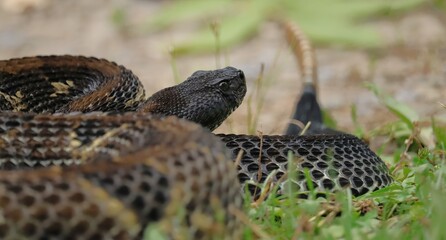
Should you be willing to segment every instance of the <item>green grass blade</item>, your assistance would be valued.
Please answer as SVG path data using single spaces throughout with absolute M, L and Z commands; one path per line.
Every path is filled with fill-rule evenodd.
M 220 14 L 224 13 L 224 9 L 225 10 L 230 7 L 231 1 L 229 0 L 217 0 L 213 1 L 205 0 L 184 0 L 180 1 L 175 1 L 170 4 L 166 7 L 162 9 L 159 13 L 151 17 L 147 24 L 149 29 L 161 29 L 169 27 L 174 24 L 179 22 L 195 20 L 202 19 L 209 17 L 213 17 Z
M 255 34 L 259 25 L 263 18 L 264 12 L 270 10 L 269 4 L 257 5 L 253 5 L 245 4 L 245 14 L 239 15 L 234 15 L 223 19 L 217 23 L 218 29 L 217 29 L 219 36 L 219 46 L 222 50 L 237 43 Z M 208 52 L 214 51 L 216 47 L 216 42 L 215 35 L 208 25 L 205 29 L 203 29 L 197 33 L 190 39 L 175 46 L 173 51 L 177 54 Z M 243 8 L 243 5 L 239 6 Z
M 211 52 L 215 50 L 215 37 L 209 27 L 213 22 L 219 22 L 220 28 L 220 47 L 225 48 L 233 46 L 255 35 L 262 23 L 269 20 L 285 18 L 295 20 L 315 43 L 342 45 L 350 47 L 374 48 L 381 46 L 382 42 L 376 30 L 361 23 L 373 16 L 388 15 L 408 10 L 418 6 L 427 0 L 377 0 L 373 1 L 361 0 L 274 0 L 247 0 L 243 1 L 227 0 L 185 0 L 170 3 L 151 18 L 148 24 L 149 29 L 162 29 L 170 26 L 178 22 L 191 21 L 197 21 L 207 22 L 206 27 L 193 34 L 192 38 L 184 43 L 178 44 L 175 51 L 181 54 L 203 52 Z
M 434 118 L 433 120 L 432 118 L 432 127 L 434 135 L 436 139 L 437 147 L 441 149 L 446 149 L 446 127 L 439 126 Z
M 419 116 L 418 115 L 413 109 L 406 105 L 395 100 L 395 99 L 381 91 L 376 85 L 368 83 L 366 86 L 369 90 L 371 90 L 386 107 L 400 119 L 411 129 L 413 129 L 413 124 L 414 122 L 419 120 Z

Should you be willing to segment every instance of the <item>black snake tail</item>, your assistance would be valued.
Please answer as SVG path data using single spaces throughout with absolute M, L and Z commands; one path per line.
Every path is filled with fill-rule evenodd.
M 286 38 L 298 63 L 301 74 L 301 79 L 303 79 L 303 91 L 301 96 L 296 105 L 295 111 L 286 131 L 286 135 L 297 135 L 301 134 L 305 125 L 310 123 L 310 127 L 305 132 L 311 134 L 325 134 L 338 133 L 337 131 L 327 128 L 323 123 L 323 118 L 321 109 L 317 100 L 317 95 L 318 79 L 316 58 L 311 43 L 301 29 L 294 23 L 290 21 L 283 21 L 282 24 L 285 31 Z

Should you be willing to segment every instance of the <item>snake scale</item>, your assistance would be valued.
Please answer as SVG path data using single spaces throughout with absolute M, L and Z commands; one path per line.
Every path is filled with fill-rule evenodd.
M 281 184 L 290 183 L 305 193 L 309 188 L 305 174 L 307 168 L 313 187 L 319 191 L 330 191 L 349 186 L 355 196 L 389 185 L 391 181 L 386 165 L 360 140 L 348 134 L 322 135 L 255 136 L 211 133 L 241 102 L 247 90 L 243 71 L 231 67 L 210 71 L 197 71 L 181 84 L 162 90 L 147 98 L 139 79 L 129 70 L 108 60 L 75 56 L 37 56 L 0 61 L 0 187 L 0 239 L 140 239 L 144 229 L 154 223 L 172 238 L 182 239 L 215 238 L 236 239 L 241 237 L 241 222 L 236 216 L 242 205 L 241 191 L 248 190 L 255 199 L 259 194 L 258 183 L 264 182 L 273 171 L 272 180 Z M 296 177 L 285 180 L 290 152 L 296 166 Z

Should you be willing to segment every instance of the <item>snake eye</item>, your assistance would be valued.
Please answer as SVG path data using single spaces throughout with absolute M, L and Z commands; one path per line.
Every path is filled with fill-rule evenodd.
M 230 87 L 229 83 L 226 81 L 222 81 L 224 82 L 219 83 L 219 88 L 223 91 L 228 91 Z

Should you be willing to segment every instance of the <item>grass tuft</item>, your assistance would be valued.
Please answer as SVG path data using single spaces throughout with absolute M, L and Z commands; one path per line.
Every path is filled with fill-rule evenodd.
M 269 191 L 270 196 L 245 207 L 252 222 L 268 236 L 274 236 L 274 239 L 416 239 L 446 239 L 446 230 L 441 223 L 446 213 L 444 206 L 446 199 L 446 121 L 442 119 L 435 119 L 425 120 L 415 114 L 413 109 L 397 101 L 374 86 L 369 86 L 385 106 L 398 117 L 397 121 L 369 132 L 357 126 L 357 133 L 373 137 L 379 135 L 388 139 L 382 145 L 392 145 L 393 153 L 389 155 L 381 153 L 381 157 L 388 165 L 394 179 L 394 183 L 387 187 L 355 198 L 348 189 L 334 193 L 327 193 L 327 198 L 319 198 L 311 189 L 311 181 L 307 181 L 310 189 L 308 199 L 300 199 L 296 197 L 296 190 L 292 184 L 288 184 L 296 175 L 291 171 L 286 174 L 289 180 L 285 188 L 286 192 L 283 196 L 274 195 L 274 190 Z M 258 235 L 248 227 L 245 231 L 244 239 L 269 239 Z M 289 161 L 289 169 L 295 168 L 293 161 Z M 351 117 L 356 117 L 354 111 Z M 433 146 L 428 142 L 433 141 Z M 290 160 L 294 157 L 289 155 Z

